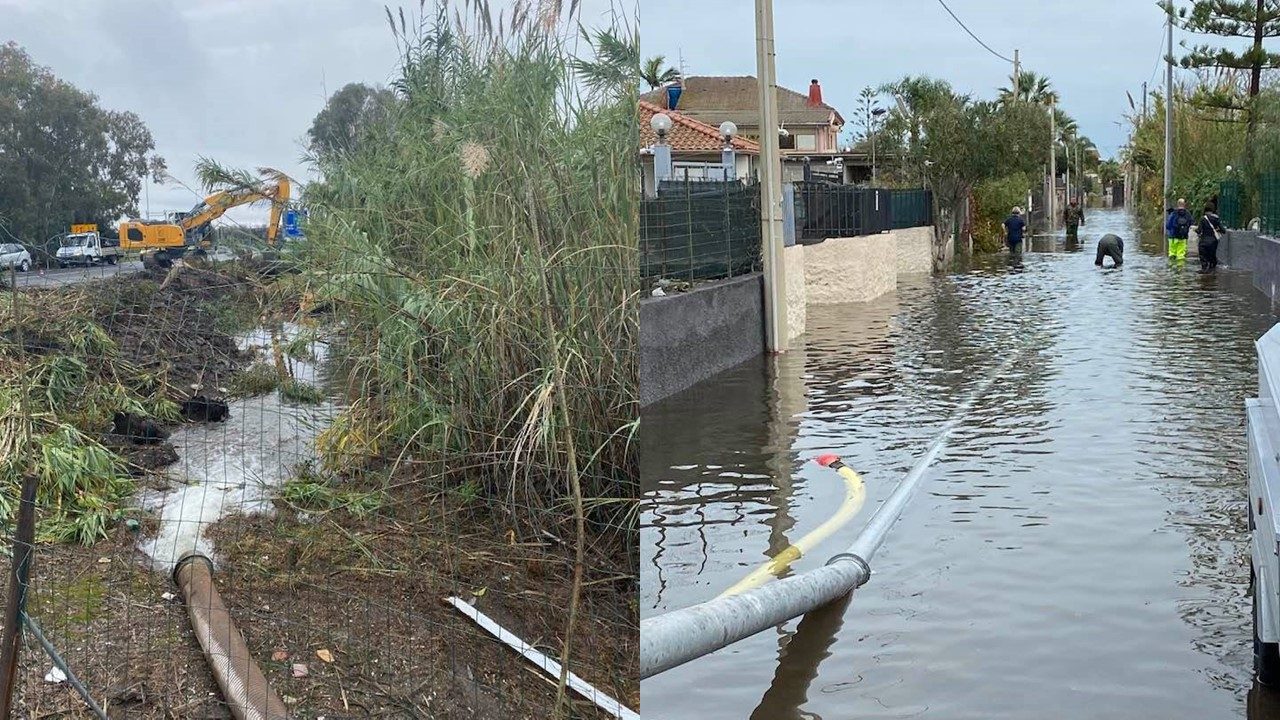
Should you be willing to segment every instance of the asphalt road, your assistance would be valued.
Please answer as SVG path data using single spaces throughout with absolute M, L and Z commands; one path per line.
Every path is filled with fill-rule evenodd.
M 99 279 L 119 274 L 130 274 L 139 272 L 143 269 L 140 261 L 128 261 L 114 266 L 108 265 L 45 270 L 33 269 L 24 273 L 17 273 L 18 286 L 22 288 L 31 287 L 51 287 L 75 284 L 95 279 Z

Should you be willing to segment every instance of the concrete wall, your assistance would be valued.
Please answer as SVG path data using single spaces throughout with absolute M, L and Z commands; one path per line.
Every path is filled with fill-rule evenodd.
M 932 245 L 934 229 L 930 226 L 894 230 L 889 234 L 896 238 L 897 248 L 897 275 L 905 275 L 932 272 Z
M 640 401 L 642 406 L 672 394 L 764 352 L 763 279 L 760 273 L 699 286 L 690 292 L 640 300 Z
M 640 301 L 640 400 L 643 407 L 764 353 L 763 277 L 757 273 L 743 277 L 701 285 L 690 291 Z M 795 245 L 783 249 L 788 304 L 789 348 L 801 347 L 810 306 L 870 301 L 895 291 L 899 276 L 914 276 L 931 271 L 932 227 L 902 229 L 874 236 L 830 239 L 814 245 Z
M 820 243 L 806 246 L 804 257 L 807 299 L 809 304 L 820 305 L 868 301 L 895 290 L 898 271 L 898 251 L 895 238 L 891 233 L 870 236 L 828 239 Z
M 1220 264 L 1243 269 L 1252 269 L 1256 259 L 1257 245 L 1259 241 L 1259 233 L 1255 231 L 1241 230 L 1229 230 L 1224 239 L 1220 240 L 1218 256 Z

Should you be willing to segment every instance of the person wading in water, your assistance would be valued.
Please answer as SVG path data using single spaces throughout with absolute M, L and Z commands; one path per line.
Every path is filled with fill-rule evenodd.
M 1170 259 L 1181 261 L 1185 260 L 1187 251 L 1187 240 L 1194 220 L 1191 214 L 1187 209 L 1185 199 L 1179 199 L 1175 210 L 1168 215 L 1166 222 L 1166 235 L 1168 243 L 1168 255 Z
M 1218 262 L 1217 253 L 1220 237 L 1225 231 L 1213 205 L 1206 204 L 1198 229 L 1198 256 L 1200 260 L 1201 270 L 1206 272 L 1216 269 Z
M 1073 199 L 1064 211 L 1064 222 L 1066 229 L 1066 236 L 1069 241 L 1078 241 L 1078 232 L 1079 226 L 1085 224 L 1085 221 L 1083 209 L 1078 205 L 1078 201 Z
M 1020 254 L 1022 248 L 1023 236 L 1026 224 L 1021 215 L 1021 208 L 1015 206 L 1012 210 L 1011 214 L 1003 223 L 1005 242 L 1011 254 Z

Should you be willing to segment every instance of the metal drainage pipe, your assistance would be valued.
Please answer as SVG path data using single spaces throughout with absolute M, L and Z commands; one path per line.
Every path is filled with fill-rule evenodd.
M 192 626 L 210 668 L 235 720 L 288 720 L 288 711 L 282 699 L 270 688 L 264 675 L 250 653 L 244 638 L 234 624 L 212 581 L 213 562 L 203 555 L 194 552 L 185 554 L 175 565 L 172 576 L 183 596 Z
M 944 448 L 948 439 L 972 409 L 975 402 L 1023 353 L 1010 357 L 957 407 L 952 416 L 905 477 L 871 517 L 860 534 L 845 551 L 832 557 L 825 566 L 733 595 L 723 595 L 710 601 L 643 620 L 641 624 L 640 677 L 645 679 L 715 651 L 828 604 L 850 593 L 867 581 L 871 573 L 869 562 L 908 503 L 925 472 Z M 817 461 L 838 471 L 845 465 L 835 456 L 823 456 Z

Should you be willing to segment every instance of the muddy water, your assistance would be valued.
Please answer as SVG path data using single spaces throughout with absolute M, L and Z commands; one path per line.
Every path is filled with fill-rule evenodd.
M 176 489 L 165 493 L 145 493 L 141 504 L 158 515 L 160 523 L 156 536 L 144 542 L 141 548 L 157 571 L 168 572 L 182 555 L 195 550 L 217 561 L 217 552 L 207 535 L 212 524 L 229 515 L 271 512 L 272 499 L 300 465 L 316 459 L 315 438 L 335 418 L 338 408 L 330 402 L 313 405 L 284 400 L 276 390 L 267 395 L 229 402 L 230 417 L 224 422 L 183 425 L 170 439 L 180 459 L 167 472 Z M 309 346 L 314 362 L 290 360 L 292 375 L 299 381 L 315 384 L 324 382 L 321 371 L 328 352 L 327 344 L 316 342 Z M 241 348 L 254 350 L 263 361 L 270 362 L 271 333 L 259 330 L 240 339 Z M 298 329 L 287 327 L 283 343 Z
M 997 257 L 955 274 L 900 285 L 898 293 L 869 304 L 810 308 L 806 346 L 777 359 L 749 363 L 646 410 L 642 421 L 642 615 L 653 615 L 713 598 L 768 556 L 823 521 L 843 497 L 840 477 L 807 461 L 824 452 L 838 452 L 865 476 L 868 504 L 855 520 L 797 565 L 798 571 L 816 567 L 847 544 L 969 391 L 1012 355 L 1018 360 L 977 403 L 875 559 L 873 578 L 846 603 L 786 624 L 643 683 L 645 718 L 760 719 L 819 718 L 1221 718 L 1278 716 L 1275 696 L 1251 689 L 1243 401 L 1257 386 L 1252 341 L 1276 321 L 1270 306 L 1239 272 L 1199 275 L 1193 265 L 1171 270 L 1154 237 L 1139 243 L 1127 215 L 1097 211 L 1082 234 L 1083 248 L 1041 238 L 1019 264 Z M 1121 271 L 1095 269 L 1091 244 L 1108 230 L 1126 238 L 1127 263 Z

